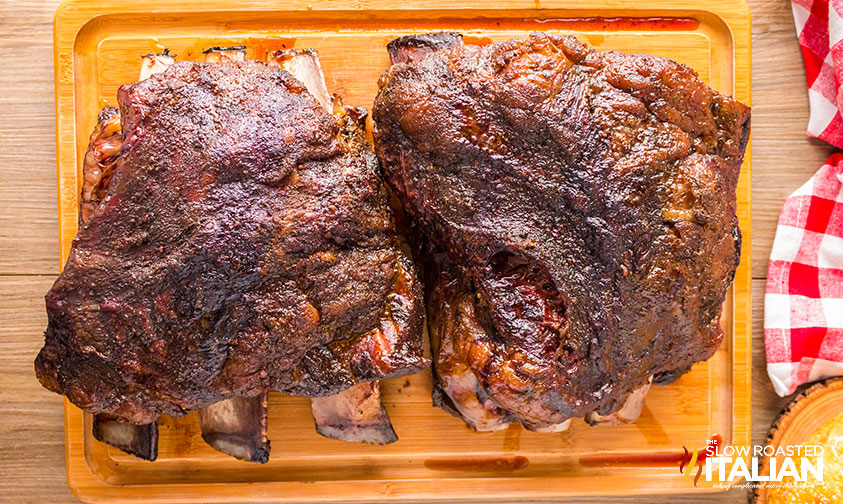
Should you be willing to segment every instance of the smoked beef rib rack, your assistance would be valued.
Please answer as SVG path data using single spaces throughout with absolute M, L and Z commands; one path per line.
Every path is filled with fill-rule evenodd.
M 215 448 L 248 461 L 267 462 L 269 449 L 266 433 L 266 392 L 273 390 L 311 397 L 318 432 L 342 440 L 388 443 L 397 439 L 380 401 L 377 380 L 414 373 L 429 365 L 423 354 L 421 292 L 412 261 L 397 235 L 376 160 L 364 137 L 365 110 L 343 106 L 339 98 L 328 94 L 316 53 L 305 49 L 270 52 L 267 62 L 245 60 L 243 47 L 206 50 L 206 62 L 178 61 L 166 53 L 143 58 L 140 81 L 120 87 L 119 110 L 111 107 L 102 111 L 84 162 L 79 231 L 62 274 L 46 296 L 49 325 L 35 368 L 41 383 L 95 416 L 94 433 L 100 439 L 145 459 L 156 458 L 157 418 L 163 414 L 180 416 L 198 409 L 204 439 Z
M 740 260 L 741 237 L 736 214 L 736 186 L 750 131 L 750 108 L 705 86 L 692 69 L 665 58 L 593 49 L 573 38 L 543 34 L 486 45 L 464 44 L 460 33 L 446 32 L 399 37 L 387 46 L 393 65 L 381 78 L 373 111 L 375 151 L 413 226 L 414 245 L 425 272 L 429 325 L 434 355 L 434 402 L 479 430 L 496 430 L 516 421 L 535 431 L 564 431 L 574 417 L 585 417 L 591 424 L 632 422 L 637 418 L 651 383 L 666 384 L 688 371 L 693 364 L 710 358 L 722 341 L 721 307 Z

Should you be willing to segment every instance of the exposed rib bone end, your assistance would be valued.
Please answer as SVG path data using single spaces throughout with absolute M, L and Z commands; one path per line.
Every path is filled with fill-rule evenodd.
M 567 431 L 572 423 L 572 419 L 569 419 L 557 424 L 547 426 L 537 427 L 532 427 L 525 424 L 525 428 L 534 432 L 541 433 L 555 433 Z
M 482 389 L 473 373 L 465 368 L 462 372 L 454 371 L 447 375 L 440 375 L 436 374 L 433 398 L 434 405 L 450 413 L 463 419 L 469 427 L 480 432 L 487 432 L 505 429 L 513 419 L 508 417 L 488 396 Z
M 316 429 L 319 434 L 325 437 L 338 440 L 376 444 L 390 444 L 398 440 L 386 410 L 380 400 L 379 382 L 364 382 L 331 396 L 315 398 L 311 399 L 312 412 Z
M 608 415 L 601 415 L 596 412 L 592 412 L 586 415 L 585 419 L 591 426 L 602 425 L 619 425 L 635 423 L 642 412 L 647 394 L 653 380 L 652 375 L 646 384 L 631 392 L 621 408 L 614 412 Z
M 144 460 L 153 461 L 157 458 L 158 450 L 158 426 L 156 422 L 144 425 L 135 425 L 121 421 L 110 415 L 96 414 L 93 420 L 93 436 L 99 441 L 110 445 Z
M 420 60 L 429 54 L 442 50 L 454 48 L 463 45 L 462 34 L 455 32 L 436 32 L 430 33 L 409 35 L 395 39 L 388 43 L 387 48 L 392 64 L 407 63 L 411 63 Z
M 154 54 L 150 54 L 143 56 L 139 78 L 139 81 L 144 80 L 151 76 L 164 71 L 170 66 L 175 63 L 175 59 L 174 55 L 169 54 L 169 50 L 165 49 L 164 53 Z
M 267 394 L 255 398 L 237 397 L 218 402 L 199 410 L 199 417 L 203 440 L 214 449 L 243 461 L 265 463 L 269 460 L 270 444 L 266 436 L 267 426 Z
M 478 341 L 486 336 L 485 330 L 475 315 L 473 295 L 466 289 L 456 268 L 452 267 L 443 268 L 435 273 L 432 266 L 426 271 L 430 276 L 429 285 L 433 285 L 428 300 L 428 312 L 430 316 L 428 327 L 431 346 L 435 361 L 433 371 L 433 404 L 465 421 L 468 426 L 477 431 L 490 431 L 501 430 L 517 419 L 498 406 L 486 391 L 462 353 L 456 350 L 461 341 Z
M 309 49 L 284 49 L 268 52 L 267 57 L 267 63 L 279 66 L 290 73 L 297 79 L 302 82 L 310 93 L 327 111 L 332 112 L 334 109 L 332 97 L 328 92 L 323 71 L 316 51 Z
M 224 61 L 230 61 L 234 62 L 245 61 L 246 47 L 244 46 L 238 46 L 224 47 L 216 46 L 202 51 L 205 55 L 205 62 L 210 63 L 216 63 Z

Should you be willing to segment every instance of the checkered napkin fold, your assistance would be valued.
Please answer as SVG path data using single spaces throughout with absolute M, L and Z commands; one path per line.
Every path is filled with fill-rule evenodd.
M 777 393 L 782 396 L 793 393 L 800 384 L 843 374 L 843 154 L 836 152 L 816 174 L 786 200 L 781 212 L 769 262 L 765 300 L 765 338 L 768 373 Z M 843 149 L 843 91 L 838 84 L 843 82 L 843 0 L 794 0 L 792 4 L 795 22 L 806 70 L 810 107 L 809 134 Z

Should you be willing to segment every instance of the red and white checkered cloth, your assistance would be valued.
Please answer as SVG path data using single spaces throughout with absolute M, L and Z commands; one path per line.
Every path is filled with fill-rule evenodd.
M 843 154 L 832 155 L 822 169 L 786 200 L 781 212 L 770 258 L 765 297 L 765 332 L 768 372 L 777 392 L 783 396 L 791 393 L 802 383 L 843 374 L 843 191 Z
M 770 258 L 765 297 L 765 337 L 768 373 L 778 394 L 784 396 L 793 393 L 800 384 L 843 374 L 843 154 L 838 153 L 831 156 L 826 163 L 814 176 L 787 199 L 781 212 Z M 843 92 L 840 88 L 843 76 L 843 0 L 793 0 L 792 4 L 795 22 L 805 64 L 810 106 L 809 134 L 843 149 Z
M 821 139 L 843 149 L 843 118 L 840 113 L 843 97 L 840 93 L 839 84 L 843 82 L 843 44 L 840 43 L 843 38 L 843 0 L 792 0 L 792 7 L 799 41 L 805 65 L 810 107 L 810 116 L 807 132 L 809 136 Z

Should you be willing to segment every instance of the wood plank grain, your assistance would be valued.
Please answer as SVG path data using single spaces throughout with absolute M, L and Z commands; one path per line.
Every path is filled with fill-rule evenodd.
M 787 403 L 790 398 L 781 398 L 774 391 L 766 371 L 766 358 L 763 331 L 763 304 L 765 280 L 756 278 L 753 282 L 753 371 L 753 383 L 752 438 L 754 444 L 764 444 L 768 431 L 773 421 Z
M 789 0 L 750 2 L 753 19 L 753 78 L 752 143 L 753 149 L 752 234 L 753 278 L 766 278 L 769 254 L 781 205 L 786 197 L 804 183 L 823 163 L 834 149 L 824 142 L 806 137 L 805 132 L 808 122 L 808 102 L 803 62 L 797 41 Z
M 0 355 L 2 359 L 0 366 L 0 496 L 0 500 L 7 502 L 76 502 L 66 483 L 64 464 L 63 400 L 58 396 L 42 388 L 34 375 L 33 362 L 42 343 L 41 335 L 46 324 L 46 314 L 43 308 L 43 295 L 55 280 L 55 276 L 0 276 Z
M 58 272 L 57 215 L 56 190 L 52 31 L 52 19 L 58 1 L 4 2 L 0 5 L 3 13 L 0 17 L 0 91 L 0 197 L 0 247 L 0 274 L 40 273 L 51 274 Z

